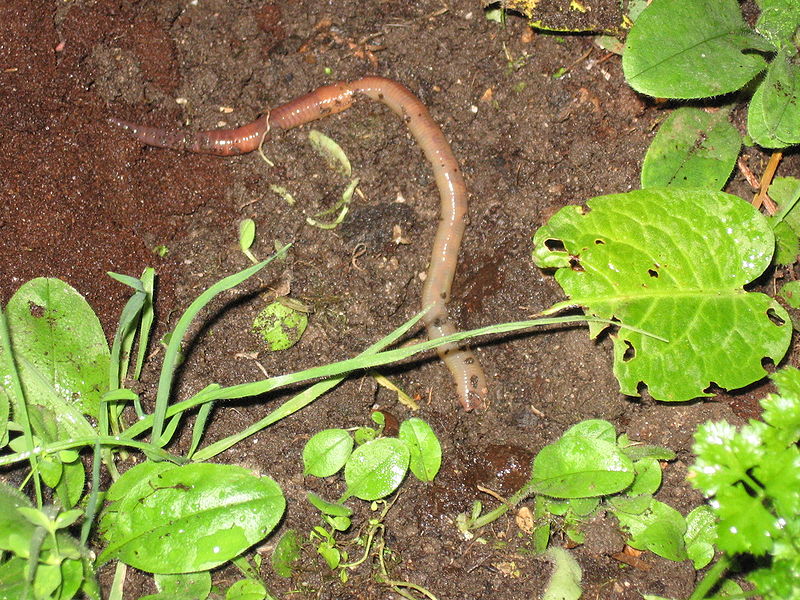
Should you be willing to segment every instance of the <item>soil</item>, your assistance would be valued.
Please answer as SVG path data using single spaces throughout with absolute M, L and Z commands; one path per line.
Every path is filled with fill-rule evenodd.
M 641 158 L 670 106 L 639 96 L 624 83 L 619 58 L 596 47 L 591 36 L 532 33 L 522 18 L 510 15 L 504 25 L 486 20 L 479 3 L 288 0 L 74 0 L 67 2 L 13 1 L 0 6 L 0 265 L 2 302 L 26 279 L 59 276 L 85 295 L 111 336 L 129 290 L 104 275 L 108 270 L 137 276 L 148 265 L 158 270 L 156 340 L 173 327 L 182 310 L 207 286 L 249 264 L 237 244 L 238 222 L 251 217 L 259 226 L 254 252 L 265 258 L 277 242 L 293 244 L 288 258 L 219 299 L 194 328 L 175 394 L 179 399 L 214 382 L 231 385 L 351 357 L 415 314 L 439 205 L 429 168 L 401 121 L 380 105 L 367 102 L 313 125 L 341 144 L 362 183 L 343 227 L 327 231 L 307 225 L 305 219 L 335 204 L 347 183 L 310 150 L 307 125 L 270 140 L 263 150 L 275 165 L 271 167 L 257 153 L 226 159 L 144 147 L 105 120 L 114 117 L 169 128 L 207 129 L 247 123 L 265 110 L 330 82 L 376 74 L 402 81 L 425 102 L 451 142 L 470 187 L 470 217 L 450 308 L 463 329 L 524 318 L 564 298 L 552 276 L 537 269 L 530 259 L 532 233 L 562 206 L 638 187 Z M 278 531 L 259 549 L 266 557 L 281 532 L 294 527 L 304 538 L 320 519 L 303 498 L 309 489 L 333 499 L 342 491 L 341 481 L 303 477 L 300 453 L 307 438 L 323 428 L 365 426 L 376 407 L 402 420 L 414 414 L 432 424 L 444 446 L 444 466 L 434 485 L 408 480 L 385 521 L 392 577 L 429 588 L 440 600 L 539 597 L 552 569 L 509 515 L 480 532 L 481 542 L 460 537 L 453 520 L 477 499 L 491 508 L 498 501 L 477 486 L 508 496 L 526 480 L 531 456 L 573 424 L 585 418 L 606 418 L 635 440 L 672 447 L 679 457 L 664 466 L 665 482 L 657 497 L 686 513 L 702 500 L 685 480 L 695 426 L 711 418 L 738 423 L 752 415 L 768 383 L 705 401 L 671 405 L 621 395 L 611 369 L 611 340 L 590 341 L 584 327 L 562 327 L 480 341 L 477 351 L 492 385 L 489 407 L 467 415 L 458 406 L 448 372 L 433 355 L 382 371 L 422 404 L 413 413 L 368 375 L 353 377 L 302 412 L 244 441 L 215 459 L 270 474 L 283 489 L 289 507 Z M 698 577 L 689 562 L 673 563 L 646 552 L 630 567 L 612 557 L 624 548 L 610 516 L 589 526 L 587 543 L 571 550 L 584 571 L 584 598 L 639 599 L 642 593 L 687 598 Z M 398 596 L 377 580 L 368 560 L 343 585 L 308 546 L 293 578 L 277 578 L 265 559 L 262 572 L 276 598 L 389 598 Z M 277 293 L 287 293 L 314 309 L 301 342 L 285 352 L 268 353 L 249 328 L 255 316 Z M 297 389 L 216 407 L 205 440 L 218 440 L 257 421 Z M 153 400 L 160 354 L 156 343 L 140 388 L 145 402 Z M 125 599 L 154 592 L 150 576 L 129 570 Z M 749 148 L 744 161 L 759 175 L 769 156 Z M 727 189 L 745 197 L 752 192 L 738 170 Z M 783 162 L 781 175 L 799 174 L 800 162 L 792 155 Z M 370 517 L 369 505 L 353 502 L 356 524 Z M 228 585 L 238 574 L 230 569 L 214 573 L 216 583 Z M 297 201 L 291 206 L 269 186 L 284 186 Z M 104 568 L 100 580 L 108 587 L 112 570 Z M 185 448 L 187 431 L 172 450 Z M 558 531 L 553 543 L 568 545 Z

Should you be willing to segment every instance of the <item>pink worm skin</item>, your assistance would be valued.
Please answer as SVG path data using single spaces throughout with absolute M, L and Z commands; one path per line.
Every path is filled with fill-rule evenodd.
M 422 306 L 430 307 L 423 319 L 431 340 L 457 332 L 456 328 L 447 311 L 446 304 L 450 297 L 459 249 L 465 228 L 468 207 L 466 186 L 455 158 L 446 139 L 422 102 L 401 83 L 381 77 L 367 77 L 348 83 L 339 83 L 321 87 L 312 92 L 273 109 L 251 123 L 235 129 L 206 131 L 193 133 L 169 132 L 163 129 L 137 125 L 116 119 L 109 119 L 112 123 L 130 131 L 140 142 L 152 146 L 225 156 L 250 152 L 257 149 L 270 130 L 276 127 L 285 130 L 346 110 L 360 94 L 385 104 L 403 119 L 431 165 L 441 200 L 441 215 L 433 246 L 429 268 L 422 292 Z M 488 390 L 484 373 L 474 354 L 462 344 L 447 344 L 438 348 L 438 353 L 450 371 L 456 383 L 459 399 L 465 410 L 469 411 L 483 406 Z

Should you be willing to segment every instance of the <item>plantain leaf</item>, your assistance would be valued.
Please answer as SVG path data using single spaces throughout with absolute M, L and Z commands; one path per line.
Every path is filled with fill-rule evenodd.
M 788 315 L 780 305 L 765 294 L 744 292 L 743 286 L 757 278 L 770 264 L 776 240 L 766 219 L 744 200 L 721 192 L 653 188 L 591 199 L 587 210 L 571 205 L 558 212 L 534 235 L 534 261 L 541 267 L 557 267 L 555 277 L 573 303 L 585 307 L 588 314 L 621 322 L 664 338 L 667 342 L 624 327 L 614 335 L 614 370 L 623 393 L 637 396 L 639 383 L 646 384 L 656 400 L 683 401 L 710 394 L 706 390 L 713 383 L 728 389 L 740 388 L 766 375 L 762 362 L 767 357 L 776 363 L 786 354 L 791 334 Z
M 100 523 L 101 533 L 108 544 L 98 560 L 100 564 L 114 558 L 139 569 L 153 573 L 184 573 L 211 569 L 237 556 L 250 546 L 264 538 L 276 525 L 284 512 L 285 500 L 278 485 L 268 477 L 259 477 L 238 466 L 200 463 L 181 466 L 146 462 L 127 471 L 109 490 L 107 497 L 111 502 Z
M 54 415 L 60 431 L 67 437 L 88 437 L 95 433 L 83 414 L 96 416 L 101 395 L 108 389 L 109 348 L 98 319 L 84 298 L 73 288 L 62 281 L 52 278 L 36 278 L 22 285 L 8 302 L 6 309 L 14 356 L 26 402 L 43 407 Z M 0 350 L 0 395 L 6 394 L 10 398 L 12 407 L 18 406 L 22 399 L 18 398 L 10 385 L 11 359 Z

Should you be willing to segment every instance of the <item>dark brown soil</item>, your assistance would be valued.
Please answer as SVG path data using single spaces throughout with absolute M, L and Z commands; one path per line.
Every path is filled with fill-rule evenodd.
M 176 395 L 182 397 L 211 383 L 241 383 L 353 356 L 415 313 L 439 207 L 430 170 L 400 121 L 380 105 L 366 103 L 314 125 L 342 145 L 362 182 L 346 226 L 329 232 L 306 225 L 306 218 L 334 204 L 346 184 L 308 147 L 306 126 L 267 143 L 271 168 L 256 154 L 224 159 L 146 148 L 106 122 L 111 116 L 159 126 L 205 129 L 246 123 L 265 110 L 331 81 L 377 74 L 401 81 L 422 98 L 451 141 L 471 189 L 470 222 L 454 287 L 453 311 L 463 328 L 521 319 L 563 298 L 555 282 L 530 262 L 531 235 L 555 210 L 594 196 L 638 188 L 639 164 L 665 108 L 637 95 L 623 82 L 619 58 L 594 47 L 591 37 L 532 34 L 522 19 L 510 17 L 504 26 L 485 20 L 479 3 L 363 1 L 165 0 L 16 0 L 0 6 L 0 269 L 3 303 L 23 281 L 38 276 L 60 276 L 87 296 L 110 336 L 129 291 L 105 275 L 106 270 L 137 275 L 148 265 L 158 269 L 157 337 L 173 327 L 181 311 L 209 284 L 250 264 L 237 246 L 238 221 L 250 217 L 259 225 L 255 254 L 267 257 L 276 241 L 293 243 L 289 258 L 221 299 L 195 329 Z M 422 403 L 417 414 L 433 425 L 444 445 L 444 468 L 433 486 L 409 480 L 386 520 L 387 542 L 395 558 L 392 575 L 429 588 L 441 600 L 539 597 L 550 573 L 548 562 L 530 552 L 531 541 L 508 516 L 480 533 L 485 543 L 463 540 L 452 521 L 478 498 L 491 507 L 496 501 L 477 489 L 478 484 L 508 496 L 524 481 L 531 456 L 585 417 L 609 419 L 634 439 L 673 447 L 679 458 L 667 466 L 661 498 L 686 513 L 701 500 L 685 480 L 695 425 L 709 419 L 748 417 L 764 386 L 702 402 L 670 406 L 620 395 L 612 373 L 610 340 L 590 341 L 584 328 L 558 328 L 485 341 L 477 350 L 490 378 L 493 399 L 486 412 L 465 415 L 457 406 L 447 371 L 431 356 L 383 372 Z M 300 453 L 305 441 L 321 428 L 363 426 L 376 406 L 403 420 L 413 414 L 369 376 L 353 378 L 305 410 L 227 451 L 217 459 L 250 467 L 273 477 L 283 488 L 289 506 L 281 528 L 296 528 L 304 538 L 319 519 L 303 498 L 309 489 L 335 498 L 341 485 L 303 478 Z M 694 588 L 695 574 L 689 563 L 672 563 L 645 552 L 640 558 L 647 569 L 626 566 L 610 556 L 622 549 L 610 518 L 593 524 L 587 544 L 572 551 L 584 571 L 584 598 L 638 599 L 644 593 L 681 598 Z M 342 585 L 310 549 L 296 578 L 278 579 L 265 561 L 263 573 L 277 598 L 371 598 L 397 597 L 374 579 L 368 561 Z M 292 350 L 269 354 L 250 332 L 250 322 L 277 288 L 314 307 L 307 333 Z M 287 396 L 279 394 L 217 407 L 206 438 L 209 442 L 240 430 L 265 415 Z M 129 571 L 126 599 L 154 592 L 149 576 Z M 152 401 L 160 355 L 156 351 L 144 380 L 144 397 Z M 749 168 L 760 174 L 767 157 L 749 150 Z M 298 201 L 290 207 L 269 185 L 285 186 Z M 750 190 L 737 172 L 729 190 L 745 195 Z M 354 504 L 357 523 L 369 518 L 369 506 Z M 796 156 L 781 166 L 784 175 L 799 172 Z M 235 571 L 216 573 L 219 583 L 231 583 Z M 395 224 L 409 243 L 394 243 Z M 153 253 L 157 245 L 169 249 L 163 258 Z

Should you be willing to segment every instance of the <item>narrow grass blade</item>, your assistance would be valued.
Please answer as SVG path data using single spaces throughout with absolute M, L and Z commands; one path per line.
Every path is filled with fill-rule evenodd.
M 167 348 L 161 372 L 153 417 L 152 433 L 151 438 L 155 445 L 163 445 L 162 435 L 172 383 L 182 341 L 192 321 L 200 311 L 220 293 L 234 287 L 247 279 L 262 269 L 275 259 L 285 255 L 290 246 L 286 245 L 269 258 L 259 263 L 221 280 L 210 287 L 191 303 L 179 320 L 173 332 Z

